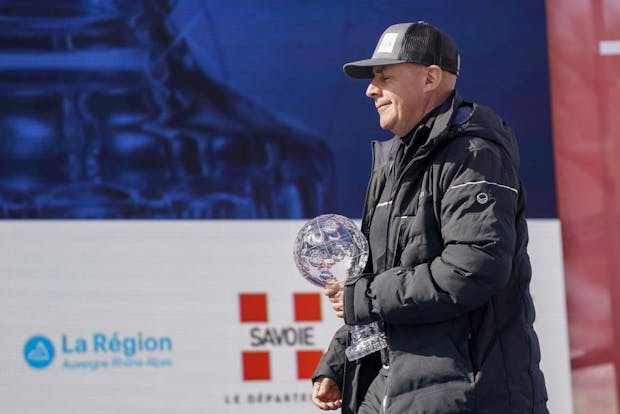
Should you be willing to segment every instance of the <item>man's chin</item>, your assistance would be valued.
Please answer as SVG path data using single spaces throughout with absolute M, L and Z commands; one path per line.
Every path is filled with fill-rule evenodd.
M 380 120 L 379 124 L 381 128 L 388 131 L 393 132 L 391 128 L 393 125 L 389 122 L 385 121 L 385 122 L 380 119 Z

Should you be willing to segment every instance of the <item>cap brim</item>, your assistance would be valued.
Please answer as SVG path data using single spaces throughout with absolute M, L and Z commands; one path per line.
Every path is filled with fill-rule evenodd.
M 378 66 L 382 66 L 402 63 L 406 63 L 406 60 L 401 60 L 385 58 L 377 58 L 373 59 L 368 59 L 351 62 L 344 65 L 343 68 L 344 71 L 349 77 L 357 79 L 368 79 L 373 77 L 373 67 Z

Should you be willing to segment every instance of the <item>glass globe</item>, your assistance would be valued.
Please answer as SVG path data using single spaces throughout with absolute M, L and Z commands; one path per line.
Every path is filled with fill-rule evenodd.
M 358 227 L 351 219 L 340 215 L 332 214 L 325 214 L 314 218 L 307 222 L 300 230 L 297 235 L 294 246 L 294 258 L 298 269 L 304 278 L 316 285 L 322 287 L 329 283 L 342 281 L 349 277 L 362 273 L 368 259 L 368 243 Z
M 318 286 L 323 287 L 330 283 L 341 282 L 348 278 L 362 273 L 367 262 L 369 249 L 367 241 L 355 223 L 349 218 L 334 214 L 326 214 L 314 218 L 307 222 L 300 230 L 297 235 L 294 246 L 294 259 L 299 271 L 305 279 Z M 387 347 L 387 339 L 378 322 L 371 322 L 371 324 L 350 326 L 351 344 L 345 351 L 346 356 L 351 362 Z

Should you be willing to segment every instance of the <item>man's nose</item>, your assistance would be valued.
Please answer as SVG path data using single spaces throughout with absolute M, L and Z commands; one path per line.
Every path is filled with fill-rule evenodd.
M 369 83 L 369 84 L 366 91 L 366 95 L 370 98 L 374 98 L 380 95 L 380 89 L 374 84 L 374 80 Z

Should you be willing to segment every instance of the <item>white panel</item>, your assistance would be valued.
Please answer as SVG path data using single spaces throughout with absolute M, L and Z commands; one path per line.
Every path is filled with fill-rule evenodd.
M 293 316 L 293 293 L 318 293 L 320 289 L 300 278 L 292 260 L 292 242 L 303 221 L 7 221 L 0 223 L 0 361 L 4 373 L 0 378 L 0 399 L 6 413 L 89 413 L 112 412 L 192 413 L 203 411 L 218 413 L 317 413 L 310 401 L 310 380 L 297 378 L 295 354 L 302 349 L 324 349 L 341 321 L 334 317 L 326 300 L 321 297 L 322 322 L 295 322 Z M 543 350 L 543 364 L 551 397 L 550 412 L 569 412 L 570 395 L 559 225 L 557 221 L 531 221 L 531 259 L 536 270 L 532 286 L 538 311 L 537 327 Z M 268 351 L 271 358 L 271 379 L 262 381 L 242 381 L 241 353 L 250 350 Z M 268 301 L 268 323 L 240 323 L 239 293 L 266 293 Z M 42 335 L 52 342 L 56 355 L 49 366 L 40 370 L 29 366 L 23 354 L 27 340 L 35 335 Z M 252 327 L 278 335 L 287 329 L 289 343 L 253 346 Z M 292 332 L 301 328 L 312 335 L 307 341 L 294 340 Z M 29 355 L 36 362 L 37 352 Z
M 541 349 L 541 367 L 545 375 L 549 400 L 548 407 L 550 413 L 573 413 L 570 368 L 570 364 L 567 325 L 566 302 L 563 268 L 560 220 L 549 220 L 535 219 L 528 221 L 530 240 L 528 252 L 531 260 L 533 271 L 531 290 L 536 309 L 536 315 L 535 328 L 539 338 Z
M 599 53 L 602 55 L 620 55 L 620 40 L 607 40 L 605 41 L 601 41 L 599 44 Z

